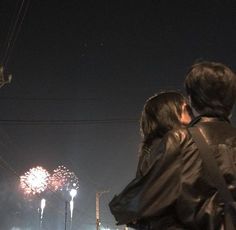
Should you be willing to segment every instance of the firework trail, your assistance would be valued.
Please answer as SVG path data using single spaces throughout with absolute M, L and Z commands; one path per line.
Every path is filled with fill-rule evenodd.
M 74 199 L 77 194 L 77 190 L 75 189 L 71 189 L 70 194 L 71 198 L 70 205 L 71 219 L 72 220 L 73 215 L 74 203 Z
M 44 191 L 47 187 L 50 175 L 48 171 L 42 167 L 41 166 L 37 166 L 37 167 L 32 168 L 27 172 L 24 175 L 20 176 L 20 187 L 26 195 L 32 195 L 39 194 Z
M 74 207 L 74 199 L 77 194 L 77 190 L 75 189 L 71 189 L 70 194 L 71 198 L 70 205 L 70 212 L 71 216 L 70 229 L 71 230 L 72 228 L 73 213 Z
M 41 208 L 40 219 L 40 229 L 42 229 L 42 225 L 43 219 L 44 209 L 46 205 L 46 200 L 45 199 L 41 199 L 41 203 L 40 210 Z

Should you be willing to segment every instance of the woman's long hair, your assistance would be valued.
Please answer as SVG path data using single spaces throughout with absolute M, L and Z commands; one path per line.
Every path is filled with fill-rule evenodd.
M 146 146 L 150 146 L 155 138 L 161 138 L 170 130 L 177 127 L 180 127 L 181 125 L 180 119 L 182 111 L 182 107 L 185 103 L 188 105 L 185 97 L 181 93 L 174 91 L 165 91 L 167 92 L 162 92 L 149 98 L 146 102 L 143 109 L 140 122 L 140 128 L 141 134 L 143 141 L 142 147 Z

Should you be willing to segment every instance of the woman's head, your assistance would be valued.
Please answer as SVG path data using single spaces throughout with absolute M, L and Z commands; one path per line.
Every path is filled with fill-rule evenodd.
M 191 113 L 190 108 L 185 97 L 181 93 L 173 91 L 163 92 L 153 96 L 147 100 L 144 106 L 141 117 L 140 125 L 141 133 L 143 137 L 144 142 L 151 142 L 156 137 L 161 137 L 165 135 L 168 131 L 172 129 L 180 126 L 184 124 L 188 124 L 191 119 Z

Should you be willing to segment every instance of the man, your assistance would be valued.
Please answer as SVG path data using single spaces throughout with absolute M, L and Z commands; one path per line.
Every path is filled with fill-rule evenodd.
M 207 169 L 203 166 L 203 162 L 197 145 L 191 135 L 188 128 L 181 128 L 169 132 L 164 138 L 160 146 L 153 150 L 162 155 L 156 161 L 145 176 L 140 182 L 142 187 L 136 197 L 131 201 L 132 207 L 117 218 L 119 224 L 119 217 L 124 223 L 128 223 L 137 229 L 160 230 L 180 229 L 197 230 L 219 230 L 224 229 L 224 218 L 222 197 L 220 196 L 215 184 L 209 176 Z M 192 66 L 185 80 L 185 87 L 192 106 L 195 117 L 189 126 L 200 128 L 207 143 L 213 151 L 216 160 L 220 170 L 224 176 L 228 187 L 236 202 L 236 129 L 231 125 L 229 120 L 236 97 L 236 76 L 230 69 L 221 63 L 209 62 L 201 62 Z M 219 146 L 225 145 L 231 151 L 225 152 L 219 151 Z M 113 210 L 115 214 L 117 210 Z

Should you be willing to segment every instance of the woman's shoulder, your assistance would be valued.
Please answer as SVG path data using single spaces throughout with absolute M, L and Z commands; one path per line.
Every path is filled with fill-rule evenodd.
M 162 140 L 159 145 L 159 151 L 173 153 L 175 152 L 176 153 L 180 151 L 181 151 L 181 149 L 186 147 L 186 144 L 191 142 L 191 136 L 187 127 L 181 126 L 183 127 L 176 128 L 169 131 L 162 139 Z
M 154 146 L 158 146 L 161 142 L 163 138 L 158 137 L 156 138 L 152 141 L 152 149 Z
M 182 127 L 175 128 L 167 132 L 168 133 L 164 136 L 163 140 L 170 139 L 176 140 L 177 141 L 181 141 L 187 138 L 190 138 L 190 134 L 188 128 L 189 127 L 184 126 L 180 126 Z

